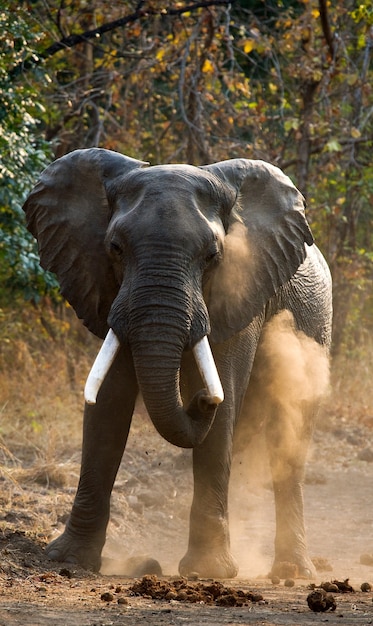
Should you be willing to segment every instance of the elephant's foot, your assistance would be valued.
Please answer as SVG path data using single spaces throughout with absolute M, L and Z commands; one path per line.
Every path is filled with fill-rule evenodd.
M 219 553 L 214 553 L 210 551 L 204 554 L 191 550 L 190 549 L 180 562 L 179 567 L 179 573 L 183 576 L 197 575 L 201 578 L 234 578 L 238 572 L 238 567 L 236 562 L 230 553 L 226 551 Z
M 91 540 L 84 539 L 81 537 L 77 537 L 65 530 L 63 534 L 53 541 L 46 547 L 45 551 L 49 559 L 56 561 L 78 565 L 85 569 L 96 572 L 100 571 L 101 563 L 101 554 L 102 546 Z
M 316 570 L 314 565 L 309 557 L 306 556 L 301 558 L 295 558 L 289 557 L 287 560 L 283 559 L 275 559 L 270 574 L 271 577 L 277 576 L 282 579 L 285 578 L 301 578 L 310 580 L 316 578 Z

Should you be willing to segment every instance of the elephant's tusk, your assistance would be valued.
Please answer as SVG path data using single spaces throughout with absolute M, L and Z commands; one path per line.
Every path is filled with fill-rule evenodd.
M 203 380 L 209 394 L 214 404 L 219 404 L 223 402 L 224 398 L 224 393 L 216 367 L 209 343 L 207 337 L 205 336 L 198 342 L 197 342 L 193 348 L 193 353 Z
M 109 330 L 106 337 L 97 355 L 87 379 L 84 392 L 85 400 L 88 404 L 95 404 L 98 392 L 104 379 L 118 352 L 121 344 L 111 328 Z

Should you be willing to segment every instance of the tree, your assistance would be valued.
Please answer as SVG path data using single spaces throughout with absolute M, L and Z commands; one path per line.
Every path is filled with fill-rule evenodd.
M 355 294 L 364 292 L 367 310 L 371 310 L 372 257 L 372 167 L 370 161 L 372 146 L 372 10 L 369 3 L 344 0 L 337 5 L 323 0 L 237 0 L 231 3 L 225 0 L 124 0 L 115 4 L 105 0 L 98 0 L 93 7 L 82 0 L 34 0 L 30 6 L 22 3 L 13 12 L 27 24 L 28 42 L 8 65 L 8 86 L 22 90 L 38 90 L 39 125 L 32 127 L 33 141 L 48 141 L 57 157 L 73 149 L 101 145 L 153 163 L 183 161 L 199 164 L 232 157 L 264 158 L 284 168 L 306 196 L 309 217 L 317 240 L 331 264 L 335 282 L 335 298 L 340 315 L 336 322 L 336 345 L 341 341 L 346 319 L 357 320 Z M 27 112 L 35 120 L 35 104 Z
M 36 96 L 36 92 L 27 81 L 16 83 L 9 79 L 7 69 L 24 55 L 29 54 L 38 37 L 38 33 L 31 33 L 22 13 L 13 3 L 7 3 L 0 15 L 0 44 L 2 51 L 0 59 L 0 119 L 1 125 L 0 144 L 0 282 L 2 289 L 7 288 L 13 291 L 21 290 L 28 299 L 38 299 L 43 291 L 56 285 L 52 276 L 43 272 L 39 265 L 35 242 L 25 228 L 22 207 L 23 201 L 35 177 L 35 173 L 43 168 L 51 154 L 49 146 L 38 130 L 38 115 L 43 113 L 43 108 Z

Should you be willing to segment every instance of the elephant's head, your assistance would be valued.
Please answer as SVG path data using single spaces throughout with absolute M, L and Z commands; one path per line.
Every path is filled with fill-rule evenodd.
M 57 274 L 64 295 L 90 330 L 103 339 L 110 332 L 102 350 L 114 357 L 119 344 L 126 344 L 130 347 L 139 386 L 151 419 L 160 433 L 172 443 L 185 447 L 198 445 L 208 432 L 220 400 L 219 383 L 215 381 L 216 393 L 209 388 L 198 392 L 185 409 L 183 405 L 179 388 L 180 363 L 184 351 L 203 346 L 207 334 L 216 343 L 223 342 L 247 326 L 276 292 L 296 271 L 305 258 L 305 243 L 312 245 L 313 239 L 304 216 L 303 198 L 288 178 L 277 168 L 262 161 L 234 159 L 207 166 L 171 165 L 149 167 L 144 163 L 108 150 L 93 148 L 73 152 L 57 160 L 46 169 L 24 205 L 28 226 L 38 241 L 42 267 Z

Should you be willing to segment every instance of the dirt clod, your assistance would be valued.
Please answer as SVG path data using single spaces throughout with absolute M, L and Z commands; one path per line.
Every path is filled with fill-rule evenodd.
M 334 583 L 328 581 L 326 582 L 321 583 L 320 588 L 325 589 L 323 590 L 329 593 L 338 593 L 339 591 L 339 587 Z
M 133 556 L 126 560 L 125 568 L 127 575 L 134 578 L 138 578 L 147 575 L 151 575 L 162 576 L 162 570 L 160 565 L 158 561 L 152 558 L 145 556 Z
M 62 568 L 59 572 L 60 575 L 69 579 L 71 579 L 73 575 L 71 571 L 72 570 L 70 570 L 66 568 Z
M 128 605 L 128 601 L 127 598 L 121 596 L 121 597 L 118 598 L 117 603 L 120 604 L 124 605 Z
M 273 585 L 279 585 L 281 581 L 281 579 L 277 576 L 272 576 L 271 581 Z
M 334 598 L 332 594 L 328 593 L 323 589 L 319 588 L 312 591 L 307 597 L 307 603 L 310 609 L 315 612 L 335 611 L 337 606 Z
M 360 562 L 361 564 L 370 566 L 373 565 L 373 554 L 371 553 L 365 553 L 360 556 Z
M 186 579 L 182 578 L 171 581 L 161 580 L 155 576 L 149 576 L 147 575 L 130 587 L 130 591 L 136 595 L 140 595 L 157 600 L 175 600 L 180 602 L 212 604 L 219 606 L 243 606 L 253 602 L 258 602 L 263 600 L 263 596 L 258 593 L 248 592 L 238 589 L 228 587 L 217 581 L 208 584 L 199 582 L 194 584 L 186 581 Z
M 106 593 L 101 594 L 101 600 L 105 602 L 111 602 L 115 599 L 114 598 L 113 594 L 109 592 L 104 592 Z
M 336 585 L 341 593 L 354 593 L 354 589 L 353 588 L 349 583 L 349 579 L 348 578 L 342 581 L 335 580 L 331 582 Z

